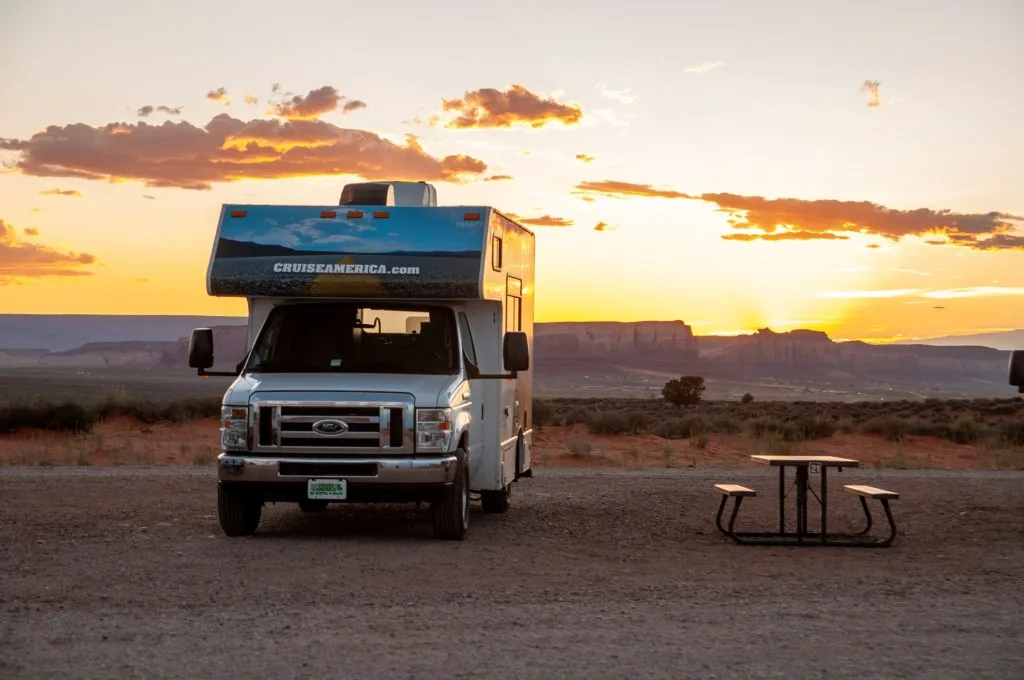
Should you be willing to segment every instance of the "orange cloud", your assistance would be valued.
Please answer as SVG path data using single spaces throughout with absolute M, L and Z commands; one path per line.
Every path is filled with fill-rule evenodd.
M 212 101 L 224 104 L 226 105 L 231 103 L 231 100 L 224 86 L 217 89 L 209 91 L 206 95 L 206 98 Z
M 862 234 L 880 236 L 896 242 L 907 236 L 944 236 L 947 240 L 936 240 L 933 244 L 954 244 L 980 249 L 1021 248 L 1024 237 L 1009 234 L 1014 228 L 1012 222 L 1023 218 L 1000 212 L 969 214 L 934 209 L 897 210 L 866 201 L 808 200 L 789 198 L 770 199 L 719 193 L 699 195 L 694 198 L 719 205 L 720 211 L 729 214 L 729 222 L 733 228 L 756 231 L 741 240 L 783 240 L 834 239 L 846 234 Z M 722 237 L 737 241 L 736 234 Z
M 513 213 L 508 213 L 510 217 L 525 225 L 559 227 L 567 227 L 573 225 L 573 221 L 558 217 L 552 216 L 546 214 L 539 217 L 529 218 L 525 218 Z
M 607 224 L 607 223 L 602 221 L 595 225 L 594 230 L 601 232 L 612 231 L 618 228 Z
M 52 195 L 63 196 L 78 197 L 82 196 L 81 192 L 74 190 L 62 190 L 58 188 L 46 190 L 40 192 L 41 195 Z
M 515 83 L 505 93 L 491 87 L 466 92 L 462 99 L 442 100 L 442 111 L 459 114 L 445 124 L 449 128 L 510 128 L 517 125 L 538 128 L 557 121 L 565 125 L 575 125 L 582 121 L 583 111 L 578 105 L 559 102 L 553 98 L 544 98 Z
M 268 114 L 291 120 L 313 120 L 324 114 L 332 112 L 338 109 L 340 104 L 343 113 L 348 113 L 357 109 L 367 107 L 364 102 L 357 100 L 350 100 L 344 97 L 332 86 L 324 86 L 310 91 L 306 96 L 295 95 L 272 106 Z
M 139 108 L 136 113 L 140 117 L 147 117 L 155 111 L 176 116 L 180 115 L 183 107 L 172 107 L 161 105 L 155 107 L 151 105 L 147 105 Z
M 657 189 L 648 184 L 638 184 L 618 181 L 607 180 L 603 181 L 586 181 L 576 185 L 577 193 L 584 194 L 596 194 L 614 198 L 621 198 L 625 196 L 656 197 L 673 199 L 690 198 L 696 197 L 673 190 Z
M 945 240 L 927 240 L 932 245 L 958 245 L 981 250 L 1024 249 L 1024 235 L 1014 233 L 1014 222 L 1023 221 L 1024 217 L 1001 212 L 967 213 L 930 209 L 900 210 L 865 201 L 809 200 L 790 198 L 773 199 L 724 193 L 688 194 L 670 189 L 656 189 L 650 185 L 607 180 L 596 182 L 583 182 L 576 185 L 577 193 L 586 197 L 596 195 L 617 198 L 629 196 L 698 200 L 718 205 L 719 211 L 729 214 L 728 222 L 733 228 L 750 232 L 724 235 L 722 239 L 738 241 L 766 240 L 770 241 L 823 239 L 828 240 L 847 240 L 850 234 L 873 235 L 896 241 L 908 236 L 941 236 Z
M 38 236 L 40 232 L 37 228 L 31 227 L 27 227 L 23 229 L 24 235 L 31 237 Z
M 484 181 L 490 182 L 491 181 L 505 181 L 515 179 L 510 175 L 500 174 L 498 175 L 494 175 L 486 177 Z
M 94 255 L 84 253 L 62 252 L 46 246 L 28 243 L 19 240 L 15 228 L 0 219 L 0 285 L 17 283 L 18 279 L 48 276 L 73 276 L 90 275 L 93 273 L 80 268 L 86 265 L 92 265 L 97 261 Z M 39 230 L 25 229 L 26 234 L 37 235 Z
M 591 163 L 596 159 L 592 156 L 587 154 L 580 153 L 575 155 L 575 159 L 580 161 L 584 163 Z
M 772 241 L 795 240 L 819 240 L 823 239 L 840 240 L 848 240 L 849 236 L 841 235 L 830 233 L 817 233 L 802 231 L 787 231 L 778 233 L 762 234 L 739 233 L 723 235 L 721 239 L 748 242 L 757 240 Z
M 876 107 L 880 106 L 879 91 L 880 81 L 869 81 L 867 80 L 862 84 L 861 91 L 866 92 L 869 96 L 868 107 Z
M 244 100 L 247 105 L 254 105 L 258 104 L 258 99 L 255 95 L 245 94 Z
M 231 182 L 246 179 L 272 179 L 293 177 L 353 175 L 368 180 L 390 179 L 462 182 L 487 170 L 486 163 L 466 155 L 431 156 L 410 136 L 402 146 L 366 131 L 340 128 L 322 120 L 254 120 L 247 122 L 220 113 L 201 128 L 184 121 L 167 121 L 160 125 L 115 123 L 96 127 L 80 123 L 63 126 L 52 125 L 25 140 L 0 138 L 0 150 L 21 152 L 13 168 L 23 174 L 44 177 L 69 177 L 115 181 L 137 181 L 151 187 L 172 187 L 204 190 L 219 182 Z

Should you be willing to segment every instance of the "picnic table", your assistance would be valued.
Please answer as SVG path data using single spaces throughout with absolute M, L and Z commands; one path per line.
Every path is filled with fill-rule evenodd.
M 813 545 L 886 546 L 894 539 L 896 531 L 888 501 L 900 497 L 897 493 L 874 487 L 858 485 L 845 485 L 845 490 L 858 495 L 867 521 L 866 527 L 862 531 L 852 534 L 827 531 L 828 486 L 827 469 L 832 466 L 840 471 L 847 467 L 859 467 L 859 461 L 848 458 L 814 455 L 769 455 L 759 454 L 750 456 L 753 460 L 779 468 L 779 531 L 734 531 L 733 527 L 743 498 L 757 496 L 753 489 L 737 485 L 725 484 L 714 485 L 723 496 L 716 520 L 719 530 L 740 543 L 778 545 Z M 867 497 L 880 500 L 887 517 L 891 532 L 888 538 L 880 541 L 861 538 L 872 528 L 872 517 L 866 502 Z M 794 467 L 796 471 L 794 485 L 796 489 L 796 532 L 787 532 L 785 523 L 786 471 L 786 467 Z M 819 532 L 808 531 L 808 495 L 813 495 L 819 503 L 821 511 L 821 527 Z M 736 498 L 727 529 L 721 525 L 721 516 L 729 497 Z M 820 474 L 820 497 L 809 484 L 810 474 Z

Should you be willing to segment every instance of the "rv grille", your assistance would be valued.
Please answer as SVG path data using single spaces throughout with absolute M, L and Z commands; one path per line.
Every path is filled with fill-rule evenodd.
M 282 457 L 338 457 L 368 455 L 410 455 L 413 451 L 413 406 L 411 400 L 407 403 L 357 404 L 332 403 L 328 404 L 307 404 L 283 402 L 256 402 L 254 422 L 254 452 L 271 454 Z M 321 428 L 314 428 L 315 424 L 324 422 Z

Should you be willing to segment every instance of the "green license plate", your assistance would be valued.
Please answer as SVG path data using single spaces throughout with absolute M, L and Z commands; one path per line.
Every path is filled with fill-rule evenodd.
M 309 499 L 322 500 L 345 500 L 347 497 L 347 480 L 343 479 L 309 479 L 307 482 L 307 495 Z

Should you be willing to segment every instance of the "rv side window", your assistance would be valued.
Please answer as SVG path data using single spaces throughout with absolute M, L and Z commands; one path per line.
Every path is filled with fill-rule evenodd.
M 492 269 L 500 271 L 502 267 L 502 238 L 498 236 L 494 236 L 492 239 Z
M 458 315 L 461 334 L 463 337 L 463 349 L 470 362 L 475 366 L 479 367 L 475 351 L 475 347 L 473 341 L 469 323 L 465 313 L 461 312 Z

